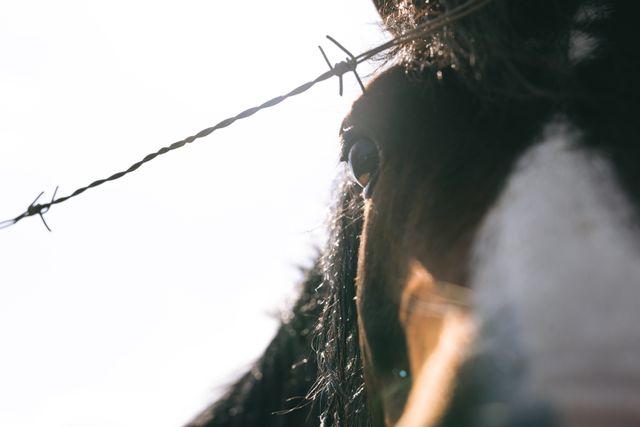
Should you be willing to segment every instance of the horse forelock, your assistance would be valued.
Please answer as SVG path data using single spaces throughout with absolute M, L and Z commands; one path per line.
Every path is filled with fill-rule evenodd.
M 584 87 L 574 86 L 575 66 L 594 53 L 600 41 L 597 35 L 606 19 L 618 9 L 616 2 L 608 0 L 544 0 L 525 2 L 516 2 L 508 0 L 491 0 L 487 2 L 476 0 L 413 0 L 385 1 L 381 0 L 375 2 L 387 30 L 395 36 L 414 30 L 438 18 L 446 16 L 464 4 L 483 3 L 482 7 L 463 17 L 454 19 L 442 28 L 421 38 L 400 44 L 384 58 L 391 63 L 401 65 L 414 77 L 434 74 L 440 80 L 451 70 L 465 77 L 468 84 L 481 91 L 486 100 L 494 98 L 501 103 L 505 97 L 545 97 L 561 102 L 577 93 L 584 94 Z

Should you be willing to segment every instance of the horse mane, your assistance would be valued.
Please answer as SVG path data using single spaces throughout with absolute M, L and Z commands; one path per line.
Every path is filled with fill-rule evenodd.
M 330 228 L 330 238 L 325 251 L 305 274 L 301 293 L 290 313 L 282 322 L 275 336 L 254 366 L 229 388 L 225 394 L 185 427 L 298 427 L 302 425 L 355 426 L 368 426 L 368 415 L 358 337 L 354 287 L 360 231 L 362 227 L 360 197 L 350 181 L 343 183 Z
M 315 349 L 317 353 L 318 379 L 309 395 L 320 407 L 320 426 L 349 426 L 357 427 L 369 425 L 371 414 L 366 395 L 357 323 L 355 280 L 357 269 L 358 250 L 362 228 L 362 199 L 351 180 L 345 180 L 342 185 L 330 230 L 330 237 L 323 261 L 324 278 L 319 291 L 323 308 L 316 329 Z
M 322 275 L 318 261 L 314 266 L 306 272 L 300 296 L 292 309 L 291 314 L 282 321 L 275 336 L 261 357 L 255 363 L 253 367 L 231 386 L 225 394 L 193 420 L 185 427 L 241 427 L 252 426 L 281 427 L 307 425 L 309 419 L 318 418 L 318 409 L 305 397 L 317 378 L 317 372 L 315 354 L 312 350 L 313 330 L 322 309 L 318 296 L 315 290 L 322 282 Z

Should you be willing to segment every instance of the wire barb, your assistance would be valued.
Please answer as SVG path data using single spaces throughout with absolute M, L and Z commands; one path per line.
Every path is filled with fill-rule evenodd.
M 45 220 L 44 216 L 49 210 L 52 205 L 60 202 L 61 200 L 56 200 L 55 198 L 59 187 L 57 185 L 50 202 L 42 204 L 36 204 L 37 202 L 44 193 L 45 192 L 40 192 L 39 194 L 32 202 L 23 213 L 13 219 L 7 220 L 0 222 L 0 229 L 6 228 L 11 226 L 15 224 L 25 218 L 30 216 L 39 215 L 44 225 L 49 232 L 52 231 Z
M 339 95 L 343 96 L 343 75 L 349 72 L 353 72 L 363 92 L 366 90 L 357 72 L 357 67 L 360 63 L 354 55 L 341 44 L 331 36 L 327 35 L 326 38 L 328 39 L 349 56 L 345 60 L 345 61 L 332 65 L 322 47 L 318 46 L 319 49 L 325 61 L 333 74 L 339 78 Z
M 336 69 L 340 65 L 344 64 L 344 70 L 340 76 L 345 73 L 351 71 L 353 72 L 356 79 L 360 86 L 363 93 L 365 92 L 365 88 L 363 83 L 357 71 L 357 67 L 359 63 L 354 55 L 335 39 L 327 34 L 326 37 L 344 52 L 348 55 L 347 61 L 336 65 Z M 342 91 L 340 94 L 342 95 Z
M 213 126 L 202 130 L 195 134 L 149 154 L 123 171 L 115 173 L 107 178 L 99 179 L 84 187 L 79 188 L 69 195 L 56 199 L 57 187 L 50 202 L 42 204 L 35 204 L 44 193 L 40 193 L 37 197 L 22 214 L 12 219 L 0 221 L 0 229 L 9 227 L 27 217 L 39 215 L 47 230 L 51 230 L 43 217 L 54 204 L 62 203 L 81 194 L 87 190 L 121 178 L 135 171 L 144 164 L 153 160 L 159 156 L 182 147 L 208 135 L 215 131 L 229 126 L 238 120 L 247 118 L 264 109 L 276 106 L 287 99 L 301 94 L 307 91 L 317 84 L 334 76 L 339 78 L 339 94 L 343 95 L 343 75 L 349 72 L 353 72 L 363 92 L 365 88 L 356 70 L 358 65 L 393 47 L 399 46 L 424 37 L 437 31 L 458 20 L 463 18 L 493 2 L 495 0 L 468 0 L 444 14 L 426 22 L 409 31 L 359 55 L 355 56 L 341 44 L 329 35 L 325 36 L 348 56 L 345 61 L 332 65 L 322 47 L 318 46 L 330 70 L 320 75 L 313 80 L 299 86 L 285 94 L 271 99 L 258 106 L 246 110 L 234 116 L 221 121 Z

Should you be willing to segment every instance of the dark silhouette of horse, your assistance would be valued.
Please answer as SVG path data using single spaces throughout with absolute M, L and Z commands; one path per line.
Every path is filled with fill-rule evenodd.
M 458 427 L 593 426 L 640 426 L 640 256 L 638 210 L 640 199 L 640 121 L 637 117 L 640 88 L 637 72 L 640 61 L 636 29 L 640 3 L 621 0 L 495 0 L 435 33 L 397 48 L 345 119 L 340 132 L 342 159 L 350 171 L 338 193 L 328 246 L 307 275 L 300 298 L 260 361 L 223 396 L 189 426 L 454 426 Z M 374 1 L 388 29 L 398 35 L 448 13 L 462 3 L 456 0 Z

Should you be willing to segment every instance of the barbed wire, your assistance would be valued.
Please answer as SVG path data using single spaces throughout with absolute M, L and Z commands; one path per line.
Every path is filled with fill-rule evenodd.
M 307 91 L 317 84 L 333 77 L 339 77 L 339 94 L 343 95 L 343 75 L 352 72 L 363 91 L 366 90 L 357 72 L 358 65 L 394 47 L 402 45 L 426 36 L 480 9 L 494 0 L 470 0 L 442 15 L 420 25 L 415 28 L 361 54 L 355 56 L 331 36 L 325 36 L 348 56 L 345 61 L 339 62 L 332 66 L 322 47 L 318 46 L 324 58 L 330 69 L 314 79 L 299 86 L 283 95 L 275 97 L 257 106 L 245 110 L 234 116 L 223 120 L 212 126 L 202 130 L 195 134 L 161 148 L 155 152 L 148 154 L 125 170 L 115 173 L 107 178 L 99 179 L 83 187 L 77 189 L 67 196 L 56 198 L 58 186 L 55 191 L 50 202 L 40 204 L 36 203 L 45 192 L 40 193 L 24 212 L 13 218 L 0 222 L 0 230 L 9 227 L 28 217 L 38 215 L 47 229 L 52 231 L 43 217 L 53 205 L 62 203 L 81 194 L 90 189 L 121 178 L 135 171 L 143 165 L 162 155 L 191 143 L 198 139 L 206 137 L 215 131 L 230 126 L 238 120 L 247 118 L 264 109 L 274 107 L 287 99 L 301 94 Z

